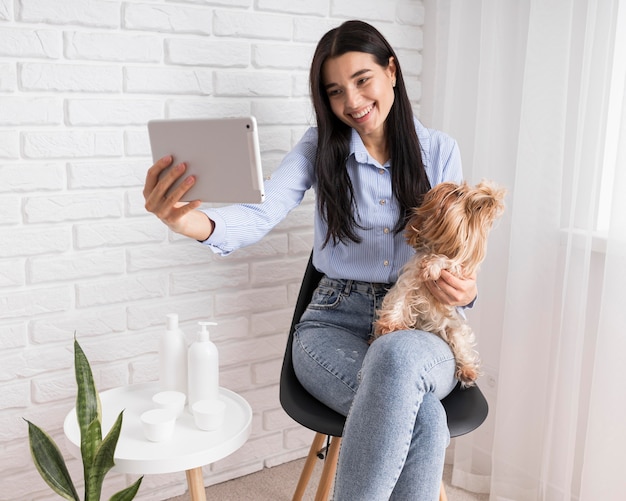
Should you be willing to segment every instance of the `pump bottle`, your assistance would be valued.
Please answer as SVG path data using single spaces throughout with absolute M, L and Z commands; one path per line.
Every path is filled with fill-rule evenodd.
M 200 329 L 197 335 L 197 340 L 193 342 L 189 348 L 188 355 L 188 401 L 190 409 L 198 400 L 214 400 L 219 398 L 219 357 L 217 348 L 213 342 L 211 342 L 208 326 L 213 325 L 218 325 L 214 322 L 199 322 Z
M 171 313 L 166 316 L 167 322 L 167 327 L 166 331 L 162 333 L 159 344 L 159 373 L 160 391 L 174 390 L 187 394 L 187 345 L 183 331 L 179 328 L 178 321 L 178 314 Z

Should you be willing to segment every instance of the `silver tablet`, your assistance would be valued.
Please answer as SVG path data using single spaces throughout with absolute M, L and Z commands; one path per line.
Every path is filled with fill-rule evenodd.
M 257 124 L 253 116 L 238 118 L 202 119 L 165 119 L 148 121 L 148 129 L 153 161 L 168 155 L 173 155 L 173 166 L 183 161 L 188 166 L 185 174 L 173 185 L 172 189 L 179 185 L 186 176 L 194 175 L 197 181 L 181 200 L 186 201 L 200 200 L 204 202 L 227 203 L 261 203 L 264 199 L 264 189 L 259 146 Z

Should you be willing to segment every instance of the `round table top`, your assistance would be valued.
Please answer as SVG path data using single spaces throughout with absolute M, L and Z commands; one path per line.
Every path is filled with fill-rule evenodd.
M 162 442 L 150 442 L 144 436 L 139 416 L 145 411 L 154 408 L 151 397 L 159 391 L 158 383 L 144 383 L 116 388 L 100 393 L 102 408 L 102 423 L 103 437 L 109 431 L 120 411 L 124 410 L 121 432 L 114 455 L 115 466 L 114 471 L 133 474 L 169 473 L 188 470 L 206 465 L 228 456 L 242 446 L 248 438 L 251 430 L 252 410 L 247 401 L 237 394 L 224 388 L 220 388 L 220 397 L 226 404 L 226 412 L 223 426 L 215 431 L 204 431 L 197 428 L 192 415 L 186 407 L 182 415 L 178 417 L 173 435 L 169 440 Z M 80 434 L 75 407 L 67 415 L 64 422 L 64 430 L 70 452 L 80 458 Z

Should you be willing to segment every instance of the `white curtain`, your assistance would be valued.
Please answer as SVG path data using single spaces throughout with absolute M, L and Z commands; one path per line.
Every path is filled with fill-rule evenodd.
M 490 492 L 490 500 L 549 500 L 616 501 L 626 499 L 626 386 L 623 382 L 626 353 L 626 110 L 624 69 L 626 65 L 626 2 L 618 0 L 425 0 L 425 32 L 421 118 L 429 125 L 447 131 L 459 141 L 467 180 L 492 179 L 508 187 L 507 214 L 491 234 L 488 255 L 479 277 L 479 302 L 468 318 L 477 332 L 485 374 L 479 383 L 490 403 L 490 416 L 485 426 L 453 443 L 453 484 L 478 492 Z

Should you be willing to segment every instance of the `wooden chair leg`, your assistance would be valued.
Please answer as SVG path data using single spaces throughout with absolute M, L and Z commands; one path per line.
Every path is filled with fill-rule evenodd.
M 326 435 L 317 432 L 312 443 L 295 491 L 292 501 L 301 501 L 303 497 L 315 466 L 318 451 L 322 449 Z
M 445 487 L 443 481 L 441 483 L 440 492 L 439 501 L 448 501 L 447 494 L 446 496 Z
M 338 457 L 341 441 L 341 437 L 332 437 L 316 494 L 315 501 L 327 501 L 337 468 Z M 312 474 L 317 458 L 318 452 L 322 449 L 326 435 L 320 433 L 316 433 L 299 479 L 292 501 L 302 501 L 307 486 Z M 448 501 L 447 495 L 445 489 L 444 483 L 442 480 L 440 490 L 439 501 Z
M 341 441 L 341 437 L 332 437 L 325 461 L 325 462 L 316 494 L 315 501 L 325 501 L 328 499 L 337 468 L 338 457 Z

